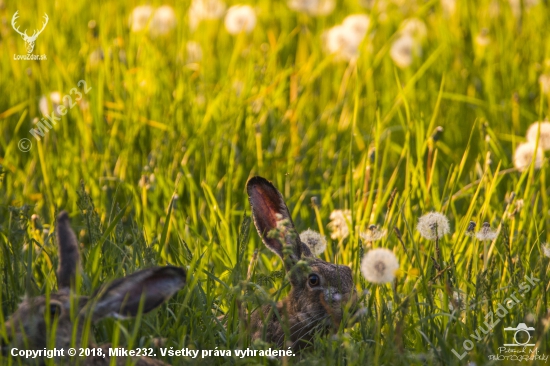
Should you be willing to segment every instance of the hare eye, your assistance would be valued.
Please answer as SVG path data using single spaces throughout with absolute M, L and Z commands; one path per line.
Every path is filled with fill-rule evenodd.
M 320 285 L 320 280 L 319 276 L 315 274 L 310 274 L 308 280 L 309 284 L 311 287 L 315 287 Z
M 57 316 L 61 315 L 62 310 L 60 305 L 56 303 L 50 303 L 49 306 L 49 313 L 51 317 Z

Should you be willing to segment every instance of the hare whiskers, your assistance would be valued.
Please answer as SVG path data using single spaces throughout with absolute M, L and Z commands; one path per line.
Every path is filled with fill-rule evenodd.
M 316 322 L 319 315 L 323 315 L 324 311 L 325 310 L 318 310 L 317 313 L 311 314 L 312 315 L 308 318 L 309 322 L 308 322 L 304 325 L 302 322 L 297 322 L 289 327 L 289 331 L 293 330 L 294 327 L 305 325 L 299 329 L 300 330 Z M 282 342 L 282 339 L 285 335 L 285 333 L 282 333 L 278 340 L 275 343 L 279 345 L 282 345 L 281 340 Z M 292 315 L 292 319 L 299 319 L 298 315 L 294 315 L 293 317 Z M 296 332 L 294 332 L 289 335 L 291 336 L 296 334 Z
M 323 321 L 329 317 L 330 316 L 326 315 L 321 318 L 317 324 L 309 330 L 300 338 L 299 338 L 291 344 L 292 349 L 299 342 L 304 341 L 305 337 L 318 331 L 319 331 L 323 330 L 324 326 Z
M 291 287 L 289 295 L 274 305 L 266 304 L 255 310 L 251 318 L 251 324 L 254 340 L 260 338 L 279 345 L 287 330 L 279 317 L 270 315 L 276 310 L 279 314 L 285 314 L 285 321 L 290 323 L 290 340 L 296 345 L 298 340 L 303 340 L 315 330 L 327 331 L 332 327 L 338 329 L 348 307 L 342 306 L 350 302 L 354 304 L 357 300 L 357 294 L 353 281 L 351 269 L 346 266 L 329 263 L 315 256 L 307 245 L 302 242 L 295 228 L 289 211 L 280 192 L 274 187 L 272 183 L 261 177 L 251 177 L 247 183 L 247 191 L 254 221 L 257 231 L 265 246 L 279 256 L 283 262 Z M 329 316 L 333 322 L 325 321 Z
M 313 319 L 308 323 L 305 324 L 300 328 L 296 330 L 292 333 L 290 334 L 290 338 L 292 338 L 292 336 L 297 334 L 301 331 L 308 328 L 312 325 L 314 324 L 315 325 L 304 334 L 305 335 L 312 331 L 311 330 L 324 325 L 322 324 L 321 324 L 323 320 L 328 318 L 330 316 L 326 315 L 321 315 L 320 313 L 320 315 Z M 304 337 L 300 337 L 300 339 L 298 340 L 300 340 Z

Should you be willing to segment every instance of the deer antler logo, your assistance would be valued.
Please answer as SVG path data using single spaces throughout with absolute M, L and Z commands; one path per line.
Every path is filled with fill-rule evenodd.
M 33 31 L 32 37 L 27 35 L 26 30 L 22 33 L 19 29 L 15 24 L 18 17 L 18 11 L 16 11 L 12 18 L 11 24 L 15 31 L 20 34 L 25 42 L 26 49 L 28 54 L 32 53 L 34 48 L 36 39 L 41 33 L 47 25 L 49 19 L 47 14 L 44 15 L 45 21 L 43 24 L 42 29 Z

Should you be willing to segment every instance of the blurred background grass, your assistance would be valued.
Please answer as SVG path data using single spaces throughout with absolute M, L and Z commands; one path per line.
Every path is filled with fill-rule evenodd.
M 456 2 L 453 10 L 438 1 L 379 1 L 363 6 L 355 0 L 337 1 L 333 12 L 319 17 L 292 11 L 284 1 L 242 2 L 252 5 L 258 17 L 255 29 L 249 34 L 229 35 L 221 19 L 201 21 L 196 29 L 190 28 L 189 2 L 151 1 L 152 6 L 170 5 L 176 14 L 177 26 L 164 37 L 129 30 L 128 17 L 140 1 L 64 1 L 48 2 L 0 2 L 0 160 L 2 171 L 0 190 L 1 296 L 3 318 L 13 311 L 24 293 L 43 293 L 46 287 L 55 287 L 56 250 L 52 224 L 57 210 L 68 209 L 81 242 L 85 268 L 84 293 L 104 282 L 149 265 L 170 263 L 189 267 L 192 278 L 188 290 L 179 294 L 159 311 L 145 317 L 145 325 L 131 341 L 149 345 L 154 337 L 164 337 L 169 347 L 232 348 L 249 344 L 246 332 L 240 332 L 234 302 L 243 292 L 239 284 L 255 248 L 261 253 L 251 281 L 283 268 L 252 231 L 242 263 L 237 263 L 239 230 L 249 210 L 244 190 L 246 179 L 254 174 L 267 177 L 283 192 L 299 230 L 310 228 L 324 233 L 332 210 L 351 209 L 354 229 L 347 240 L 331 240 L 323 259 L 352 266 L 359 290 L 372 290 L 363 297 L 368 314 L 361 323 L 330 338 L 321 338 L 312 352 L 283 362 L 354 364 L 465 364 L 452 354 L 484 319 L 484 315 L 513 291 L 526 273 L 532 273 L 544 283 L 505 319 L 512 325 L 531 314 L 541 352 L 548 350 L 548 310 L 545 278 L 548 266 L 540 245 L 548 240 L 548 164 L 520 173 L 513 169 L 513 148 L 523 140 L 528 125 L 549 115 L 550 94 L 542 91 L 539 77 L 550 72 L 550 10 L 546 1 L 513 3 L 494 0 Z M 434 209 L 448 214 L 454 234 L 442 243 L 444 256 L 454 255 L 454 288 L 472 308 L 449 311 L 449 289 L 430 283 L 431 247 L 413 231 L 419 216 Z M 360 279 L 359 262 L 365 247 L 357 235 L 371 224 L 402 231 L 407 253 L 392 233 L 378 245 L 392 249 L 401 261 L 401 272 L 394 291 L 388 286 L 378 289 Z M 370 28 L 357 60 L 341 63 L 323 50 L 323 33 L 352 13 L 370 16 Z M 83 79 L 92 90 L 39 142 L 28 132 L 42 115 L 38 101 L 53 92 L 67 95 Z M 405 69 L 397 68 L 388 53 L 404 19 L 421 18 L 428 32 L 420 55 Z M 34 54 L 47 54 L 47 61 L 14 61 L 13 54 L 26 54 L 24 43 L 11 27 L 11 17 L 19 9 L 21 29 L 38 27 L 47 12 L 50 22 L 37 39 Z M 463 234 L 470 220 L 502 227 L 500 237 L 490 247 L 487 270 L 477 258 L 484 250 Z M 505 332 L 498 328 L 470 351 L 468 359 L 482 365 L 503 341 Z M 113 330 L 133 323 L 104 321 L 95 328 L 97 341 L 109 341 Z M 234 314 L 227 331 L 213 321 L 216 307 Z M 208 360 L 214 364 L 268 363 L 267 359 L 241 360 L 230 357 Z M 28 137 L 33 145 L 29 152 L 19 151 L 18 141 Z M 272 294 L 284 284 L 276 279 L 263 285 Z M 165 360 L 177 364 L 194 361 L 174 358 Z M 444 133 L 433 134 L 439 125 Z

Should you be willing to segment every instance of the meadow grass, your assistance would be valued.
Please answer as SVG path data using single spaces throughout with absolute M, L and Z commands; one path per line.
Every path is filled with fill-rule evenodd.
M 322 259 L 351 266 L 365 315 L 352 327 L 341 327 L 334 335 L 316 337 L 313 347 L 297 356 L 280 359 L 223 357 L 200 360 L 172 357 L 161 358 L 172 364 L 464 365 L 469 361 L 483 366 L 508 338 L 503 328 L 524 322 L 535 328 L 534 339 L 541 354 L 550 353 L 547 259 L 541 246 L 549 239 L 548 163 L 517 172 L 512 156 L 530 124 L 549 115 L 550 94 L 543 94 L 537 78 L 550 68 L 550 8 L 545 1 L 514 14 L 508 1 L 457 1 L 455 13 L 447 14 L 438 1 L 389 2 L 365 10 L 354 0 L 337 1 L 335 12 L 318 18 L 291 11 L 285 1 L 242 1 L 254 5 L 259 20 L 253 32 L 232 37 L 224 28 L 222 19 L 201 22 L 196 30 L 189 30 L 188 3 L 168 1 L 177 14 L 177 27 L 166 37 L 155 38 L 128 30 L 128 15 L 140 2 L 61 0 L 54 2 L 0 2 L 0 161 L 2 168 L 0 179 L 0 325 L 16 308 L 22 296 L 41 294 L 56 289 L 57 251 L 53 226 L 56 213 L 67 209 L 80 241 L 84 269 L 80 292 L 90 293 L 101 284 L 148 266 L 170 264 L 188 267 L 188 286 L 158 310 L 136 321 L 103 320 L 92 328 L 98 343 L 113 342 L 125 346 L 149 346 L 162 337 L 165 347 L 203 349 L 267 348 L 266 344 L 250 342 L 250 334 L 237 315 L 239 302 L 252 311 L 255 297 L 282 298 L 288 290 L 281 261 L 263 245 L 250 222 L 245 183 L 250 176 L 261 175 L 272 181 L 285 197 L 299 232 L 310 228 L 328 236 L 329 214 L 336 209 L 351 209 L 350 237 L 330 241 Z M 323 51 L 323 32 L 353 13 L 369 13 L 372 27 L 357 60 L 341 63 Z M 368 248 L 358 234 L 376 223 L 389 234 L 372 246 L 392 249 L 401 265 L 395 284 L 373 285 L 361 278 L 360 258 Z M 38 142 L 29 132 L 35 117 L 41 117 L 39 98 L 54 91 L 66 95 L 83 79 L 92 90 Z M 397 68 L 388 54 L 403 19 L 420 17 L 429 29 L 420 54 L 407 69 Z M 451 351 L 463 352 L 463 343 L 524 281 L 527 274 L 541 280 L 461 361 Z M 434 245 L 414 231 L 419 217 L 432 210 L 448 215 L 452 233 L 439 241 L 443 259 L 440 274 L 433 268 Z M 36 42 L 35 53 L 48 55 L 45 61 L 15 61 L 12 54 L 25 54 L 24 43 L 11 27 L 11 16 L 19 9 L 21 29 L 40 24 L 43 13 L 49 14 L 49 23 Z M 497 239 L 485 244 L 465 234 L 470 221 L 488 222 L 501 230 Z M 187 41 L 195 41 L 202 47 L 202 60 L 190 60 Z M 31 139 L 32 149 L 23 153 L 17 146 L 21 138 Z M 476 40 L 485 28 L 490 42 L 485 46 Z M 0 356 L 1 364 L 17 364 L 18 360 Z M 462 307 L 452 306 L 454 293 L 461 297 Z M 226 328 L 215 318 L 228 313 Z M 246 277 L 255 250 L 260 254 Z M 100 49 L 102 59 L 89 56 Z

